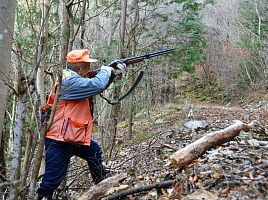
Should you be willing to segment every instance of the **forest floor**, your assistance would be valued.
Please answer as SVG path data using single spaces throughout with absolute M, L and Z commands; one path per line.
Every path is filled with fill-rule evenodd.
M 133 139 L 127 139 L 127 128 L 122 123 L 118 127 L 117 143 L 112 154 L 112 158 L 106 161 L 107 166 L 111 167 L 111 176 L 125 171 L 129 176 L 116 188 L 110 193 L 119 193 L 123 190 L 128 190 L 132 188 L 142 188 L 147 185 L 151 185 L 155 183 L 161 183 L 168 180 L 178 180 L 172 185 L 167 187 L 136 192 L 120 199 L 138 200 L 152 199 L 167 200 L 184 199 L 182 200 L 199 199 L 268 199 L 268 104 L 265 102 L 258 102 L 253 105 L 235 106 L 236 107 L 196 103 L 169 104 L 152 110 L 143 110 L 135 116 L 133 127 Z M 249 123 L 254 120 L 258 121 L 259 127 L 248 132 L 241 131 L 239 135 L 232 140 L 228 142 L 210 149 L 204 154 L 197 159 L 179 169 L 169 165 L 169 157 L 178 150 L 192 143 L 206 134 L 223 129 L 235 123 L 235 120 L 239 120 L 245 123 Z M 89 188 L 93 185 L 89 174 L 72 185 L 70 189 L 78 192 L 77 188 Z M 196 120 L 204 120 L 209 124 L 205 127 L 191 130 L 186 130 L 183 125 L 188 121 L 193 121 Z M 83 193 L 86 190 L 80 190 L 79 193 Z M 107 196 L 102 199 L 109 199 Z

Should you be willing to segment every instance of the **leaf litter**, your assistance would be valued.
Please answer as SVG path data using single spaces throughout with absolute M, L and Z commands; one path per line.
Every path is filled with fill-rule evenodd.
M 127 195 L 119 199 L 139 200 L 152 199 L 166 200 L 211 199 L 268 199 L 268 155 L 267 151 L 268 147 L 268 114 L 267 107 L 263 106 L 258 106 L 249 109 L 248 117 L 243 119 L 245 112 L 244 108 L 236 107 L 230 107 L 195 104 L 186 104 L 182 105 L 170 104 L 153 111 L 144 111 L 144 113 L 139 113 L 139 119 L 133 119 L 133 139 L 127 139 L 127 128 L 118 128 L 117 145 L 112 154 L 112 159 L 105 161 L 110 170 L 111 175 L 127 172 L 128 176 L 121 185 L 116 188 L 109 190 L 116 192 L 127 189 L 160 183 L 169 180 L 176 180 L 171 186 L 163 188 L 158 188 Z M 223 129 L 233 124 L 235 120 L 241 120 L 246 123 L 256 120 L 260 123 L 259 127 L 249 132 L 245 132 L 241 131 L 240 135 L 233 140 L 211 149 L 197 159 L 180 169 L 177 169 L 169 165 L 169 156 L 179 149 L 184 147 L 210 132 Z M 69 172 L 69 180 L 76 177 L 76 181 L 68 188 L 68 194 L 79 193 L 81 194 L 93 185 L 89 172 L 85 170 L 86 165 L 83 163 L 78 164 L 77 160 L 73 161 L 70 168 L 80 169 L 85 172 L 82 177 L 77 178 L 78 170 L 74 172 Z M 195 120 L 207 122 L 208 125 L 190 130 L 186 130 L 182 127 L 184 123 Z M 101 199 L 110 199 L 106 196 Z M 98 135 L 96 140 L 99 140 Z

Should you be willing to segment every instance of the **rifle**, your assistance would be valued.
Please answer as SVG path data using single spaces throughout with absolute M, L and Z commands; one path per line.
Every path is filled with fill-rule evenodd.
M 154 52 L 151 52 L 149 53 L 136 56 L 128 57 L 130 58 L 125 58 L 114 61 L 107 66 L 109 66 L 115 68 L 116 68 L 118 62 L 119 63 L 126 63 L 124 64 L 128 65 L 144 61 L 146 59 L 147 59 L 158 56 L 173 52 L 174 50 L 173 48 L 169 48 L 169 49 L 162 50 Z M 84 77 L 89 78 L 93 78 L 96 74 L 98 72 L 94 71 L 90 71 L 86 73 Z
M 107 66 L 109 66 L 115 68 L 116 68 L 117 64 L 120 63 L 124 63 L 127 65 L 128 65 L 140 62 L 146 59 L 147 59 L 165 54 L 173 52 L 174 50 L 173 48 L 169 48 L 164 50 L 158 51 L 131 57 L 118 60 L 114 61 Z M 128 92 L 121 97 L 116 99 L 113 101 L 111 101 L 103 96 L 104 95 L 100 94 L 101 97 L 106 100 L 109 104 L 114 105 L 128 96 L 135 88 L 138 84 L 142 78 L 144 73 L 144 70 L 147 67 L 145 63 L 144 69 L 141 71 L 136 80 Z M 108 84 L 107 87 L 113 82 L 116 76 L 112 73 Z M 97 72 L 95 71 L 90 71 L 92 72 L 88 72 L 88 78 L 90 78 L 95 76 Z

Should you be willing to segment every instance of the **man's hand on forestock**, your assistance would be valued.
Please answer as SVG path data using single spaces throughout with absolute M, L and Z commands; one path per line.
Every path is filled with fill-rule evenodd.
M 113 61 L 117 63 L 116 67 L 114 68 L 113 69 L 113 73 L 116 75 L 118 75 L 122 73 L 126 66 L 127 65 L 123 62 L 115 61 Z

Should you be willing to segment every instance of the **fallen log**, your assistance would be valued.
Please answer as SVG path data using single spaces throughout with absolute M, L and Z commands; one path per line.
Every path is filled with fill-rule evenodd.
M 153 184 L 152 185 L 148 185 L 138 186 L 131 189 L 120 192 L 115 194 L 104 196 L 105 200 L 113 200 L 124 199 L 128 195 L 137 193 L 154 189 L 154 188 L 157 189 L 165 188 L 171 186 L 173 186 L 171 185 L 177 181 L 175 180 L 167 180 L 169 181 L 165 181 Z
M 248 131 L 252 128 L 258 124 L 254 121 L 249 124 L 246 124 L 240 121 L 236 121 L 236 123 L 222 130 L 216 131 L 205 135 L 199 139 L 185 147 L 181 149 L 180 149 L 170 156 L 170 161 L 173 165 L 174 167 L 179 168 L 180 168 L 190 163 L 202 155 L 208 150 L 213 147 L 220 145 L 227 142 L 231 140 L 235 137 L 239 135 L 242 130 L 244 131 Z
M 89 190 L 83 194 L 82 195 L 79 199 L 80 200 L 96 200 L 100 198 L 101 196 L 106 195 L 106 192 L 112 187 L 118 186 L 120 182 L 121 182 L 127 177 L 127 173 L 122 173 L 124 174 L 119 174 L 115 176 L 111 177 L 108 178 L 104 180 L 98 184 L 94 186 Z

